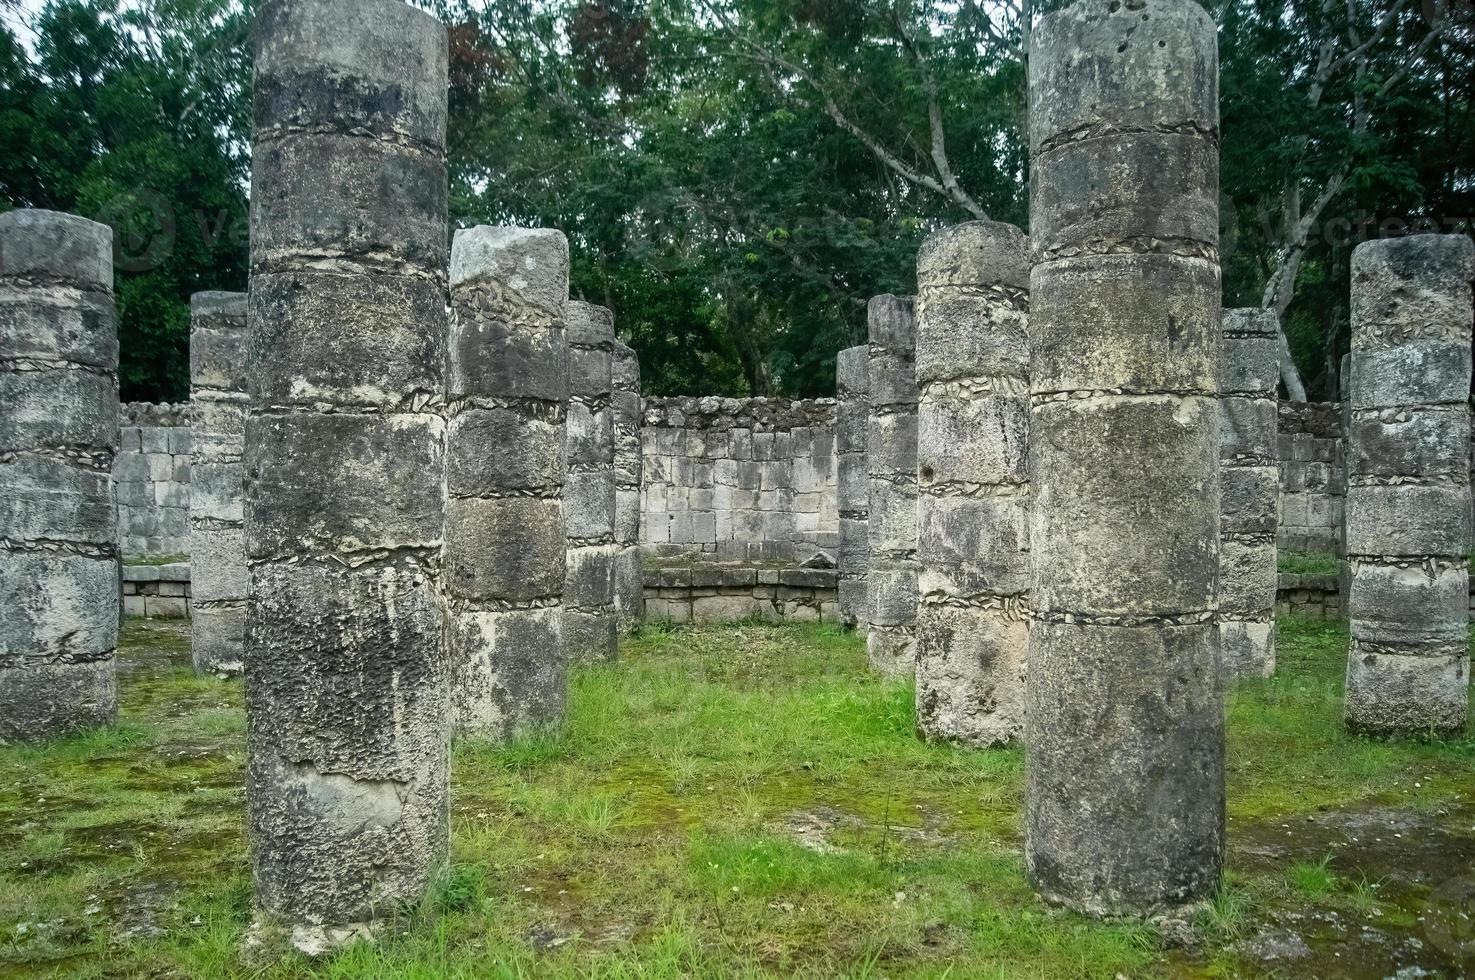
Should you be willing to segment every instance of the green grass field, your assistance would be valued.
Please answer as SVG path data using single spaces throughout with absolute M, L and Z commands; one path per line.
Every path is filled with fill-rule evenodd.
M 1024 880 L 1021 855 L 1022 753 L 925 746 L 913 736 L 912 690 L 868 677 L 861 639 L 828 628 L 747 624 L 691 629 L 650 627 L 624 647 L 621 663 L 576 672 L 565 732 L 500 749 L 468 743 L 455 748 L 450 866 L 429 900 L 381 940 L 314 962 L 272 947 L 242 951 L 251 911 L 241 783 L 245 732 L 240 686 L 194 678 L 181 626 L 130 621 L 122 661 L 123 721 L 118 729 L 40 747 L 0 749 L 0 976 L 285 977 L 674 977 L 693 976 L 1000 977 L 1385 976 L 1408 964 L 1449 976 L 1474 965 L 1455 925 L 1442 927 L 1447 879 L 1475 866 L 1475 737 L 1449 743 L 1382 743 L 1348 737 L 1339 724 L 1345 633 L 1333 625 L 1282 623 L 1279 677 L 1242 686 L 1229 701 L 1230 868 L 1223 891 L 1183 929 L 1144 923 L 1099 923 L 1041 905 Z

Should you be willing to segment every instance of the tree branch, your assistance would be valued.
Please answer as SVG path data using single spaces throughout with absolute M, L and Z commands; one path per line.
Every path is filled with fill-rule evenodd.
M 946 151 L 944 126 L 935 75 L 929 61 L 893 9 L 891 20 L 898 36 L 918 67 L 922 75 L 928 102 L 928 115 L 931 140 L 930 154 L 942 183 L 949 196 L 977 219 L 986 220 L 988 216 L 982 208 L 960 185 L 951 167 Z
M 781 69 L 808 85 L 819 97 L 823 110 L 837 126 L 849 133 L 865 146 L 878 161 L 908 182 L 948 198 L 976 217 L 987 217 L 980 207 L 959 185 L 949 166 L 942 141 L 940 109 L 936 108 L 935 85 L 929 91 L 929 122 L 936 109 L 936 118 L 932 125 L 933 162 L 940 177 L 934 177 L 908 165 L 850 117 L 825 85 L 802 67 L 738 31 L 726 15 L 708 0 L 703 0 L 703 6 L 722 26 L 732 40 L 750 52 L 753 59 L 763 65 L 775 87 L 783 91 L 774 69 Z

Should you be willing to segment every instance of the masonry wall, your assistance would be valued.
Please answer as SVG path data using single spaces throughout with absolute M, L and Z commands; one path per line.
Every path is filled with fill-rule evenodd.
M 192 445 L 188 404 L 125 403 L 121 407 L 121 443 L 112 468 L 116 484 L 121 554 L 127 558 L 187 555 L 189 548 L 190 473 Z
M 838 542 L 834 442 L 835 403 L 831 400 L 744 399 L 675 397 L 646 398 L 642 540 L 648 553 L 663 556 L 701 554 L 724 560 L 805 560 L 819 549 L 833 556 Z M 187 405 L 128 403 L 122 406 L 121 448 L 115 460 L 121 551 L 127 558 L 187 555 L 191 440 Z M 1278 546 L 1284 551 L 1339 554 L 1345 490 L 1341 403 L 1280 403 L 1279 448 L 1282 495 Z
M 642 540 L 649 554 L 658 556 L 697 555 L 718 560 L 806 561 L 820 550 L 833 560 L 838 542 L 834 441 L 835 401 L 830 399 L 810 400 L 672 397 L 644 399 L 643 444 Z
M 1281 551 L 1315 554 L 1341 554 L 1345 496 L 1344 440 L 1341 404 L 1337 402 L 1309 403 L 1281 402 L 1279 406 L 1278 452 L 1280 463 L 1281 501 L 1278 546 Z

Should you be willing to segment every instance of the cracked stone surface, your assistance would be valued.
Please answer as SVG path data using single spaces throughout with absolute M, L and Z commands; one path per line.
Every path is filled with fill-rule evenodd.
M 887 294 L 871 298 L 868 310 L 868 367 L 869 405 L 867 439 L 868 500 L 867 529 L 870 561 L 867 582 L 867 648 L 870 667 L 883 677 L 902 678 L 914 675 L 916 655 L 915 633 L 918 592 L 917 533 L 917 430 L 916 325 L 913 300 Z
M 618 545 L 615 536 L 617 491 L 616 480 L 613 381 L 613 348 L 615 337 L 612 312 L 601 306 L 569 300 L 565 313 L 570 369 L 570 396 L 565 444 L 568 467 L 564 498 L 567 544 L 564 596 L 564 642 L 569 662 L 612 660 L 617 655 L 618 631 L 614 581 Z
M 247 792 L 256 898 L 262 926 L 286 927 L 308 947 L 324 937 L 352 936 L 421 897 L 444 857 L 448 831 L 448 737 L 441 552 L 445 524 L 447 281 L 445 130 L 448 33 L 438 20 L 395 0 L 271 0 L 259 13 L 256 38 L 250 291 L 246 367 L 252 400 L 245 425 L 244 519 L 246 556 Z
M 1224 731 L 1217 624 L 1220 504 L 1219 465 L 1218 77 L 1215 26 L 1205 10 L 1189 0 L 1142 0 L 1124 5 L 1077 2 L 1042 16 L 1032 36 L 1029 62 L 1031 171 L 1030 390 L 1032 606 L 1025 738 L 1028 754 L 1026 861 L 1031 881 L 1046 899 L 1092 914 L 1148 914 L 1168 911 L 1211 895 L 1219 882 L 1224 842 Z
M 1236 309 L 1223 312 L 1220 419 L 1221 494 L 1219 628 L 1222 669 L 1226 679 L 1271 676 L 1275 670 L 1274 610 L 1277 584 L 1277 539 L 1280 481 L 1277 451 L 1279 362 L 1276 318 L 1273 312 L 1259 309 Z
M 1347 467 L 1346 544 L 1350 576 L 1347 600 L 1351 629 L 1346 688 L 1346 722 L 1352 729 L 1375 734 L 1456 734 L 1464 729 L 1468 708 L 1468 555 L 1472 543 L 1470 481 L 1471 279 L 1475 272 L 1475 245 L 1462 235 L 1419 235 L 1360 244 L 1352 256 L 1352 340 Z
M 917 333 L 918 429 L 917 557 L 920 567 L 916 635 L 916 705 L 918 734 L 927 739 L 987 747 L 1013 742 L 1023 727 L 1025 674 L 1028 653 L 1029 465 L 1028 313 L 1029 241 L 1020 228 L 977 220 L 937 231 L 922 244 L 918 257 Z
M 452 252 L 452 311 L 449 353 L 447 456 L 447 507 L 443 553 L 451 703 L 457 731 L 499 742 L 525 731 L 553 728 L 562 723 L 566 699 L 566 665 L 563 647 L 565 556 L 564 487 L 567 471 L 563 440 L 569 393 L 567 340 L 563 323 L 569 276 L 569 249 L 564 234 L 551 230 L 480 226 L 456 232 Z
M 112 293 L 112 233 L 108 227 L 71 214 L 21 208 L 0 216 L 0 484 L 0 744 L 49 738 L 113 723 L 117 717 L 116 656 L 120 596 L 117 516 L 111 469 L 119 439 L 117 322 Z
M 246 384 L 247 298 L 245 293 L 203 292 L 191 296 L 190 360 L 191 364 L 192 456 L 190 469 L 191 643 L 196 671 L 213 675 L 235 675 L 243 672 L 247 578 L 242 499 L 242 456 L 248 399 Z

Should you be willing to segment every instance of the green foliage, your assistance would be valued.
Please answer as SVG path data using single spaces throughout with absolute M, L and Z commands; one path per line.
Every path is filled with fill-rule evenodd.
M 930 230 L 977 215 L 1027 224 L 1024 75 L 1020 23 L 1011 6 L 922 0 L 420 0 L 451 23 L 450 162 L 452 221 L 557 226 L 571 238 L 573 295 L 614 308 L 620 333 L 639 351 L 648 393 L 829 395 L 836 352 L 865 339 L 865 303 L 874 293 L 912 293 L 916 247 Z M 1224 283 L 1226 306 L 1258 305 L 1283 256 L 1293 220 L 1336 181 L 1336 192 L 1312 223 L 1283 327 L 1313 396 L 1336 397 L 1340 355 L 1348 349 L 1349 253 L 1360 239 L 1412 230 L 1467 231 L 1475 208 L 1474 38 L 1466 4 L 1326 4 L 1316 0 L 1214 0 L 1206 4 L 1220 24 Z M 187 296 L 197 289 L 245 286 L 250 0 L 48 0 L 19 27 L 0 28 L 0 189 L 5 205 L 59 208 L 99 218 L 117 229 L 124 398 L 177 399 L 187 394 Z M 956 191 L 945 188 L 933 137 L 938 134 Z M 1311 98 L 1323 50 L 1336 69 Z M 1436 44 L 1427 45 L 1434 10 L 1447 15 Z
M 234 0 L 49 0 L 27 20 L 28 53 L 12 29 L 0 30 L 0 129 L 7 150 L 0 162 L 0 207 L 37 207 L 78 213 L 114 228 L 115 291 L 120 318 L 122 396 L 126 399 L 181 400 L 188 398 L 188 296 L 201 289 L 244 289 L 246 274 L 246 205 L 250 15 Z
M 1336 576 L 1340 573 L 1341 559 L 1332 555 L 1279 551 L 1277 555 L 1278 572 L 1291 574 Z

